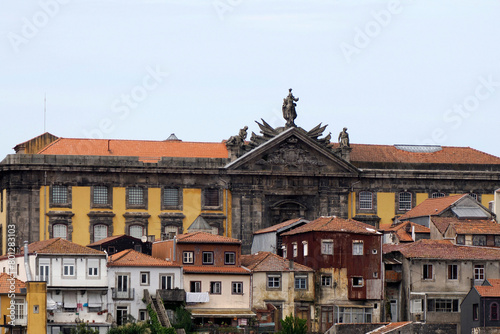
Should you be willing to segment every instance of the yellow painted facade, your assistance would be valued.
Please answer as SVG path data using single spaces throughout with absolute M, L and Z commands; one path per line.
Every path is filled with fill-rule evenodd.
M 2 236 L 7 236 L 6 211 L 6 202 L 7 204 L 6 195 L 6 189 L 3 189 L 0 194 L 1 198 L 0 209 L 0 223 Z M 5 242 L 2 242 L 2 254 L 6 254 L 7 250 L 7 246 Z
M 27 316 L 28 334 L 46 334 L 47 313 L 47 309 L 46 307 L 47 303 L 46 282 L 26 282 L 27 290 Z
M 59 207 L 50 207 L 49 200 L 49 187 L 42 186 L 40 190 L 40 240 L 44 240 L 49 239 L 49 219 L 46 214 L 50 211 L 69 211 L 73 213 L 72 221 L 73 231 L 71 241 L 82 245 L 87 245 L 91 242 L 90 238 L 89 219 L 88 213 L 91 211 L 111 211 L 116 215 L 112 218 L 113 222 L 113 235 L 125 234 L 125 224 L 126 220 L 123 215 L 127 212 L 144 212 L 149 214 L 147 235 L 154 235 L 156 240 L 160 240 L 162 235 L 160 214 L 165 212 L 178 213 L 182 213 L 185 217 L 183 220 L 183 229 L 186 230 L 201 213 L 213 213 L 222 214 L 226 216 L 223 226 L 223 234 L 231 237 L 231 199 L 229 191 L 222 191 L 222 210 L 202 210 L 202 203 L 201 201 L 202 193 L 201 189 L 197 189 L 187 188 L 182 190 L 182 210 L 161 210 L 161 196 L 162 188 L 158 187 L 154 187 L 148 188 L 147 205 L 147 209 L 126 209 L 126 187 L 116 187 L 112 189 L 112 209 L 95 208 L 91 208 L 91 187 L 85 187 L 73 186 L 71 189 L 71 208 Z

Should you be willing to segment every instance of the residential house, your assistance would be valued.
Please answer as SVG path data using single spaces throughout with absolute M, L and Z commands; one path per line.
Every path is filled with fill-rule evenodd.
M 380 230 L 384 235 L 384 243 L 389 243 L 396 244 L 417 241 L 423 239 L 430 239 L 430 230 L 428 227 L 408 221 L 399 224 L 391 227 L 387 229 Z
M 431 232 L 435 239 L 447 239 L 459 245 L 487 246 L 490 247 L 500 247 L 500 224 L 493 220 L 465 219 L 458 219 L 454 217 L 431 217 Z
M 500 332 L 500 279 L 486 279 L 482 286 L 473 286 L 461 304 L 461 333 L 465 334 L 474 333 L 472 332 L 483 333 L 481 329 L 486 333 Z
M 383 310 L 382 304 L 383 298 L 382 254 L 381 250 L 382 240 L 382 234 L 378 232 L 370 225 L 353 220 L 348 220 L 335 217 L 321 217 L 306 224 L 283 234 L 283 257 L 312 268 L 316 271 L 315 284 L 318 288 L 315 297 L 318 311 L 311 307 L 310 312 L 310 317 L 318 320 L 321 325 L 321 329 L 329 328 L 333 323 L 357 323 L 376 322 L 380 321 Z
M 86 246 L 100 251 L 105 251 L 109 255 L 114 254 L 120 252 L 124 250 L 133 249 L 137 251 L 151 256 L 152 242 L 145 240 L 143 240 L 125 234 L 119 235 L 107 237 Z
M 275 332 L 279 331 L 280 320 L 284 320 L 286 316 L 290 315 L 308 320 L 308 328 L 312 330 L 311 323 L 310 310 L 314 303 L 315 290 L 314 283 L 314 271 L 313 269 L 290 260 L 285 259 L 271 252 L 259 252 L 251 255 L 242 255 L 241 263 L 244 266 L 252 271 L 252 306 L 257 315 L 257 320 L 261 329 L 267 327 L 271 332 Z
M 430 228 L 430 220 L 432 216 L 445 217 L 454 217 L 460 219 L 474 219 L 491 220 L 496 216 L 487 208 L 478 201 L 477 194 L 473 193 L 468 194 L 456 195 L 428 198 L 410 210 L 398 217 L 395 222 L 398 223 L 407 220 Z M 431 239 L 435 239 L 432 230 L 431 232 Z
M 481 285 L 487 279 L 495 279 L 500 278 L 500 249 L 488 247 L 454 245 L 450 240 L 420 240 L 413 243 L 394 245 L 384 244 L 384 257 L 397 260 L 402 266 L 402 279 L 399 287 L 400 291 L 395 295 L 401 297 L 397 302 L 398 317 L 400 321 L 424 321 L 428 323 L 448 323 L 460 325 L 460 305 L 472 286 Z
M 19 334 L 27 334 L 27 329 L 28 318 L 27 311 L 27 291 L 25 282 L 15 278 L 15 275 L 10 275 L 6 273 L 0 273 L 0 323 L 3 325 L 0 328 L 0 334 L 14 333 Z M 13 327 L 5 327 L 9 325 Z
M 211 323 L 244 326 L 249 324 L 249 319 L 256 315 L 251 309 L 251 271 L 241 266 L 241 241 L 236 239 L 204 232 L 194 232 L 178 235 L 172 239 L 153 243 L 152 253 L 154 257 L 171 260 L 174 264 L 182 265 L 183 285 L 186 291 L 186 308 L 190 310 L 195 324 Z
M 254 254 L 258 252 L 271 252 L 282 256 L 282 234 L 292 229 L 303 225 L 309 222 L 305 219 L 299 218 L 295 218 L 283 222 L 254 232 L 251 250 L 251 254 Z
M 128 249 L 112 255 L 108 259 L 108 283 L 109 287 L 108 294 L 111 298 L 109 311 L 114 315 L 114 322 L 118 325 L 124 324 L 131 316 L 138 321 L 144 321 L 149 318 L 147 307 L 144 297 L 144 290 L 148 291 L 150 295 L 154 296 L 158 293 L 171 303 L 176 301 L 180 305 L 184 300 L 184 295 L 182 275 L 180 266 L 167 261 L 138 252 L 132 249 Z
M 107 316 L 108 281 L 106 263 L 107 259 L 106 253 L 73 243 L 61 238 L 57 238 L 35 242 L 28 245 L 27 260 L 24 256 L 24 250 L 15 257 L 13 266 L 19 279 L 29 281 L 33 280 L 46 282 L 47 290 L 47 334 L 68 333 L 80 322 L 88 322 L 102 334 L 106 333 L 111 324 Z M 10 266 L 9 259 L 4 256 L 0 262 L 0 267 L 6 268 Z

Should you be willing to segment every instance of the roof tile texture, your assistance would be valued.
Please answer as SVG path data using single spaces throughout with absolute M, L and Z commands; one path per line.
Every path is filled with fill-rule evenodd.
M 183 269 L 184 273 L 189 274 L 201 273 L 208 274 L 212 273 L 219 274 L 250 274 L 250 271 L 245 268 L 236 266 L 212 266 L 207 265 L 203 266 L 184 266 Z
M 166 261 L 141 253 L 136 251 L 132 249 L 128 249 L 112 255 L 108 259 L 108 267 L 161 267 L 176 266 L 171 262 Z
M 433 215 L 438 215 L 448 208 L 453 204 L 463 197 L 469 195 L 464 194 L 460 195 L 447 196 L 438 198 L 430 198 L 425 200 L 421 203 L 401 216 L 400 215 L 399 220 L 404 220 L 415 217 L 419 217 Z
M 478 292 L 480 296 L 485 297 L 500 297 L 500 279 L 487 279 L 487 281 L 492 285 L 490 286 L 487 285 L 483 286 L 475 286 L 475 288 Z
M 345 219 L 334 217 L 321 217 L 306 224 L 283 234 L 284 235 L 292 235 L 309 232 L 316 231 L 341 232 L 348 233 L 371 234 L 378 234 L 378 232 L 370 225 L 350 219 Z
M 204 232 L 193 232 L 177 235 L 177 243 L 216 243 L 237 244 L 241 244 L 240 240 L 228 237 L 216 235 L 210 233 Z
M 48 254 L 76 254 L 83 255 L 81 254 L 96 255 L 105 255 L 105 252 L 95 250 L 91 248 L 79 245 L 61 238 L 55 238 L 42 241 L 35 242 L 28 245 L 28 249 L 29 253 Z
M 457 234 L 468 234 L 470 235 L 479 234 L 500 235 L 500 224 L 493 221 L 488 220 L 468 219 L 460 219 L 453 217 L 432 217 L 431 219 L 434 224 L 441 234 L 444 234 L 450 225 L 454 228 Z
M 13 292 L 10 290 L 11 280 L 12 279 L 10 275 L 6 273 L 1 273 L 0 276 L 0 294 L 8 294 Z M 16 295 L 21 293 L 20 289 L 22 288 L 26 288 L 26 283 L 16 278 L 14 278 L 15 284 L 15 291 Z
M 242 255 L 241 259 L 242 265 L 246 267 L 254 272 L 267 272 L 271 271 L 282 272 L 296 272 L 313 271 L 313 269 L 309 267 L 293 262 L 290 266 L 290 260 L 287 260 L 273 253 L 269 252 L 260 252 L 250 255 Z

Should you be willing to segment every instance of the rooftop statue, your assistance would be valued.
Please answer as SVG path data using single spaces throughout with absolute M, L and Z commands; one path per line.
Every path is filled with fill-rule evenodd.
M 290 87 L 289 92 L 289 93 L 287 97 L 283 99 L 283 107 L 282 105 L 283 116 L 286 121 L 286 128 L 292 127 L 296 127 L 294 120 L 295 120 L 297 116 L 296 109 L 295 111 L 296 104 L 295 102 L 299 101 L 299 98 L 295 98 L 292 93 L 292 89 Z
M 345 127 L 344 127 L 342 132 L 340 132 L 338 139 L 340 148 L 349 147 L 350 147 L 349 140 L 349 136 L 347 132 L 347 128 Z

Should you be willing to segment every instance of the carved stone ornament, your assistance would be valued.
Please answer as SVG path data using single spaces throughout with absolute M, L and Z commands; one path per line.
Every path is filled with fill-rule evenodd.
M 268 159 L 261 159 L 255 163 L 261 165 L 283 165 L 289 167 L 297 167 L 306 165 L 311 166 L 325 166 L 326 164 L 310 154 L 308 151 L 302 149 L 296 145 L 297 141 L 298 141 L 296 137 L 292 137 L 287 140 L 287 143 L 282 144 L 278 150 L 271 155 L 266 158 Z

